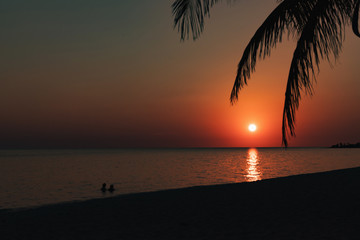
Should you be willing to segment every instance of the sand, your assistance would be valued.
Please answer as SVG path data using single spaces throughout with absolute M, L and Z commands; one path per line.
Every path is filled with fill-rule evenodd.
M 310 174 L 245 183 L 198 187 L 147 193 L 125 195 L 104 199 L 98 199 L 81 202 L 59 204 L 30 209 L 0 211 L 0 239 L 87 239 L 231 239 L 337 239 L 360 239 L 360 168 L 353 168 L 322 173 Z

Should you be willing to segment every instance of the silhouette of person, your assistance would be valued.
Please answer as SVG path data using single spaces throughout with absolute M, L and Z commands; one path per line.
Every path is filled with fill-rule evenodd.
M 102 186 L 101 190 L 102 192 L 106 192 L 106 183 L 103 183 Z
M 109 189 L 107 190 L 112 193 L 115 189 L 114 190 L 114 186 L 115 185 L 111 184 Z

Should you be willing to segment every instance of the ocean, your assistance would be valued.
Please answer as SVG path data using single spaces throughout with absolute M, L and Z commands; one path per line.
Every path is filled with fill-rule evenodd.
M 115 196 L 121 194 L 134 193 L 188 187 L 192 186 L 247 182 L 299 174 L 310 173 L 360 166 L 360 149 L 301 148 L 246 148 L 203 148 L 199 149 L 93 149 L 71 150 L 0 150 L 0 209 L 37 207 L 43 205 Z M 103 183 L 114 184 L 115 190 L 112 194 L 107 191 L 103 193 L 100 189 Z

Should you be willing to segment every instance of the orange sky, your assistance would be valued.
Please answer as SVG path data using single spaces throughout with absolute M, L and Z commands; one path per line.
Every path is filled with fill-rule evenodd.
M 256 73 L 252 75 L 248 86 L 240 93 L 238 104 L 230 106 L 229 97 L 236 71 L 237 64 L 246 45 L 257 28 L 276 5 L 276 1 L 260 0 L 238 2 L 229 6 L 225 3 L 217 5 L 211 13 L 211 18 L 206 23 L 205 32 L 199 40 L 180 43 L 179 34 L 172 28 L 171 1 L 153 0 L 91 1 L 38 1 L 34 2 L 5 0 L 0 9 L 1 40 L 0 73 L 2 85 L 0 97 L 0 147 L 224 147 L 281 147 L 281 122 L 286 82 L 295 42 L 291 39 L 280 44 L 270 57 L 258 63 Z M 342 55 L 332 69 L 326 61 L 321 65 L 314 97 L 303 97 L 297 116 L 296 138 L 290 139 L 289 146 L 327 146 L 340 142 L 360 142 L 360 114 L 359 110 L 360 90 L 360 39 L 356 38 L 349 28 L 347 32 Z M 246 129 L 250 123 L 256 123 L 259 129 L 253 134 Z

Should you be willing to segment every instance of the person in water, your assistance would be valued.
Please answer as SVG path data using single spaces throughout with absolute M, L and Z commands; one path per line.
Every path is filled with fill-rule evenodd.
M 115 185 L 111 184 L 109 189 L 107 190 L 112 193 L 115 189 L 114 190 L 114 186 Z
M 106 183 L 103 183 L 102 186 L 101 191 L 104 192 L 106 191 Z

